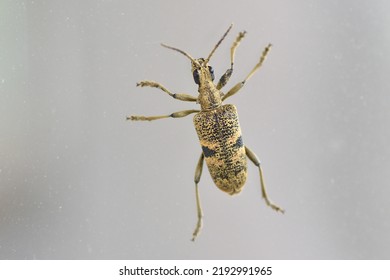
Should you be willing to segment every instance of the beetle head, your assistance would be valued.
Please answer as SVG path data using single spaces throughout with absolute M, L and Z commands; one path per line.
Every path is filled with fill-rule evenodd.
M 215 77 L 214 76 L 214 72 L 213 68 L 209 65 L 208 64 L 206 60 L 202 58 L 196 59 L 196 63 L 192 63 L 192 65 L 191 70 L 193 74 L 194 82 L 198 85 L 199 85 L 204 81 L 213 81 Z
M 203 58 L 195 59 L 192 56 L 185 52 L 179 49 L 163 44 L 161 44 L 162 46 L 173 50 L 178 52 L 182 54 L 191 60 L 191 69 L 195 83 L 200 86 L 201 82 L 209 82 L 214 80 L 214 73 L 213 69 L 208 63 L 210 59 L 216 50 L 232 28 L 233 24 L 231 24 L 228 29 L 224 34 L 222 37 L 214 47 L 206 59 Z

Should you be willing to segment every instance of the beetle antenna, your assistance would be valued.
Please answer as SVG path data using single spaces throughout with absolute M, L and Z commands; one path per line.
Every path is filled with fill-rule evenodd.
M 198 64 L 192 56 L 185 52 L 177 48 L 172 47 L 164 44 L 162 42 L 161 45 L 162 46 L 169 49 L 176 51 L 182 54 L 191 60 L 192 63 L 197 64 Z
M 215 50 L 218 48 L 221 43 L 225 38 L 233 26 L 233 23 L 232 23 L 222 37 L 215 46 L 205 61 L 208 62 L 213 54 L 214 54 Z

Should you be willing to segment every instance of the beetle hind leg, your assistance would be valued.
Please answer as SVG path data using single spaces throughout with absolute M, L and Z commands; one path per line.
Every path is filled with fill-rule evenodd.
M 197 222 L 193 235 L 192 241 L 196 241 L 195 240 L 199 233 L 202 226 L 202 220 L 203 214 L 200 201 L 200 197 L 199 193 L 198 184 L 200 180 L 202 173 L 204 157 L 204 156 L 203 152 L 200 157 L 196 167 L 194 180 L 195 182 L 196 201 L 197 211 L 197 218 L 198 218 Z
M 247 157 L 259 168 L 260 181 L 261 185 L 262 195 L 266 202 L 268 206 L 269 206 L 273 209 L 279 212 L 284 213 L 284 209 L 273 203 L 269 198 L 267 194 L 265 185 L 263 177 L 263 174 L 259 159 L 258 158 L 255 153 L 254 153 L 246 146 L 245 145 L 245 149 Z

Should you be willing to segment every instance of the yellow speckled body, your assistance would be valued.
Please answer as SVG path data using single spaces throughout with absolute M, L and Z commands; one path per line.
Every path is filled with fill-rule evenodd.
M 197 223 L 193 233 L 192 242 L 197 237 L 202 226 L 202 217 L 203 217 L 198 184 L 201 178 L 204 160 L 206 162 L 210 174 L 216 186 L 221 190 L 231 195 L 240 193 L 245 183 L 247 176 L 247 158 L 258 168 L 262 195 L 267 205 L 283 214 L 284 210 L 272 202 L 267 195 L 260 162 L 256 155 L 243 143 L 237 110 L 235 106 L 230 104 L 222 104 L 226 99 L 237 93 L 252 76 L 262 65 L 271 47 L 271 43 L 265 48 L 258 62 L 244 79 L 225 93 L 221 91 L 232 76 L 235 53 L 236 49 L 245 35 L 245 31 L 239 33 L 232 45 L 230 52 L 230 67 L 220 78 L 217 84 L 214 84 L 214 70 L 209 64 L 210 58 L 229 32 L 233 25 L 231 25 L 206 58 L 195 59 L 186 52 L 174 47 L 162 44 L 162 46 L 182 54 L 191 61 L 191 71 L 195 82 L 198 86 L 198 97 L 183 93 L 173 93 L 161 84 L 153 81 L 146 80 L 138 82 L 136 86 L 157 88 L 177 100 L 189 102 L 195 102 L 201 106 L 200 110 L 194 109 L 180 111 L 165 115 L 148 116 L 136 115 L 128 116 L 127 120 L 138 121 L 152 121 L 167 118 L 181 118 L 196 113 L 193 120 L 202 149 L 195 171 L 194 177 L 197 215 Z
M 214 182 L 219 189 L 232 195 L 240 192 L 245 183 L 247 175 L 247 167 L 245 149 L 242 139 L 237 110 L 234 105 L 228 104 L 209 111 L 202 111 L 195 115 L 193 120 L 200 142 L 209 172 Z

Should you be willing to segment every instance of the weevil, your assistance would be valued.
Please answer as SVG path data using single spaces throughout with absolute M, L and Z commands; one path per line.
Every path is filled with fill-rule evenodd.
M 129 116 L 126 120 L 139 121 L 150 121 L 167 118 L 180 118 L 195 113 L 193 120 L 202 151 L 197 164 L 194 177 L 197 214 L 197 223 L 193 233 L 192 242 L 197 237 L 202 226 L 203 215 L 198 186 L 202 173 L 204 160 L 215 184 L 219 189 L 231 195 L 240 193 L 246 181 L 247 175 L 247 157 L 258 168 L 262 195 L 267 205 L 279 212 L 284 213 L 284 210 L 269 199 L 264 182 L 262 167 L 258 158 L 254 152 L 244 145 L 237 112 L 235 105 L 222 103 L 228 98 L 237 93 L 262 65 L 271 48 L 271 43 L 263 51 L 258 62 L 245 78 L 234 86 L 225 94 L 220 90 L 226 85 L 232 74 L 236 49 L 246 34 L 245 30 L 239 33 L 232 45 L 230 51 L 230 67 L 221 77 L 215 86 L 214 81 L 214 72 L 209 63 L 211 57 L 232 28 L 231 24 L 228 29 L 214 47 L 206 59 L 202 58 L 195 59 L 185 51 L 163 44 L 162 46 L 180 53 L 188 58 L 191 62 L 191 70 L 194 81 L 198 86 L 198 97 L 181 93 L 173 93 L 159 83 L 152 81 L 140 81 L 136 86 L 158 88 L 177 100 L 200 103 L 201 109 L 186 110 L 172 113 L 167 115 L 151 116 Z

